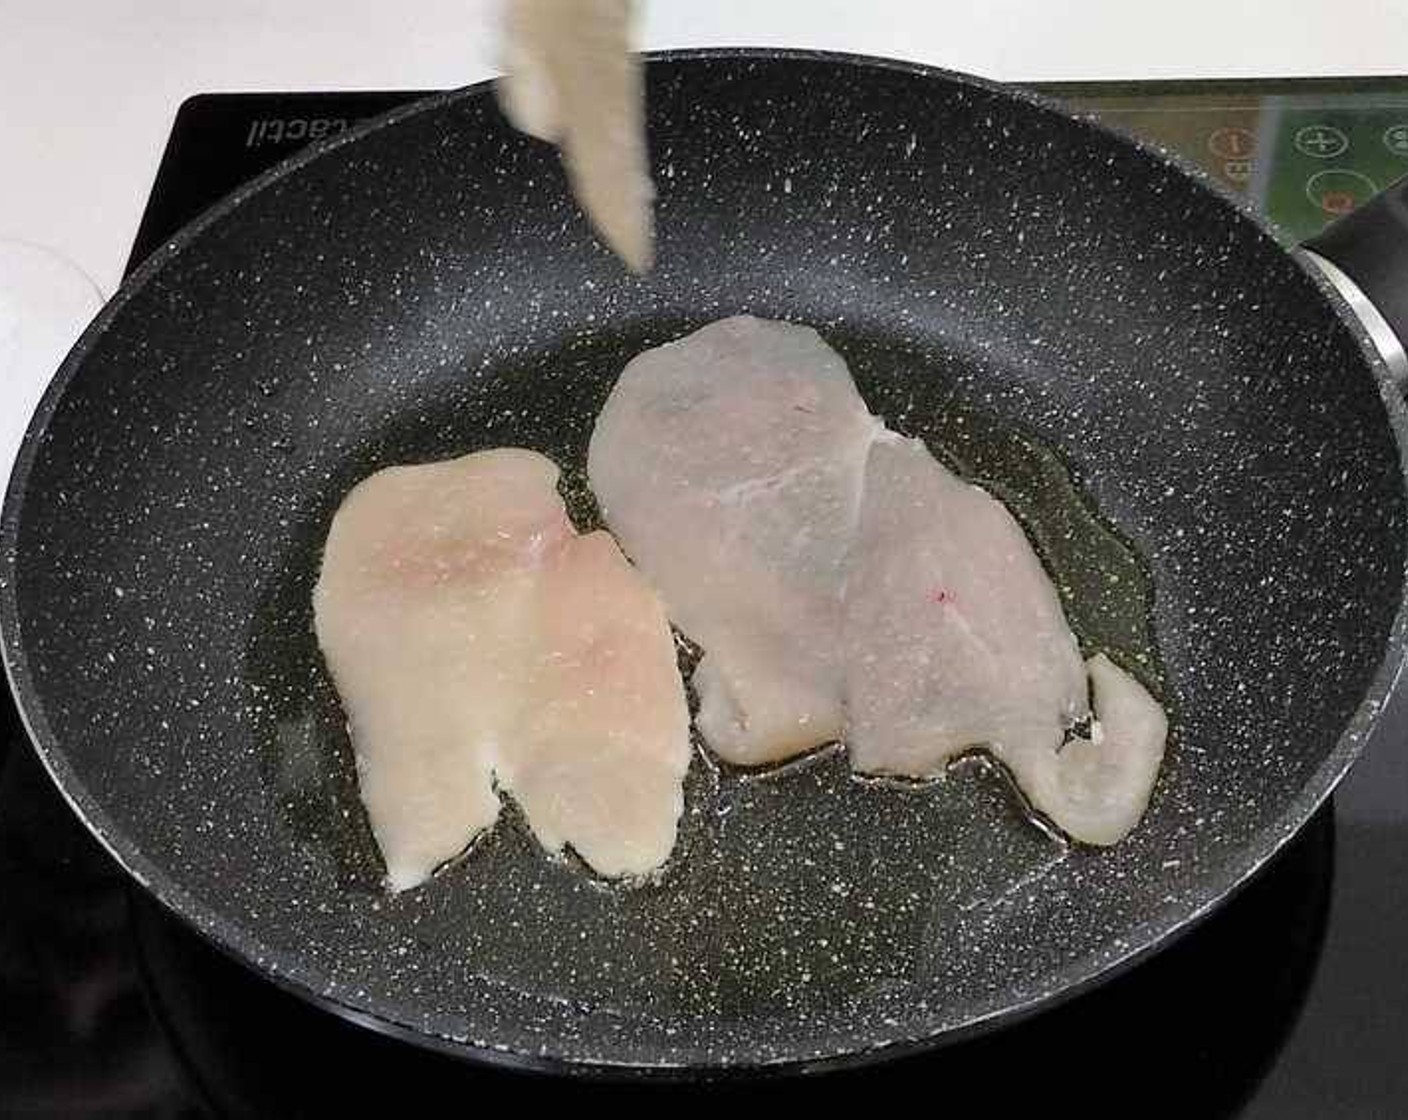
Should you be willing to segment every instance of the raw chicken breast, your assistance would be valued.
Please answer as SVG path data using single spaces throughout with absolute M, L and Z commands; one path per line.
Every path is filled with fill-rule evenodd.
M 863 772 L 921 776 L 937 774 L 953 756 L 970 747 L 985 746 L 1009 771 L 1031 804 L 1072 837 L 1092 843 L 1112 844 L 1134 827 L 1147 803 L 1162 755 L 1166 724 L 1162 711 L 1139 684 L 1100 655 L 1089 663 L 1099 721 L 1092 725 L 1092 739 L 1063 742 L 1072 724 L 1088 717 L 1086 670 L 1054 589 L 1021 528 L 1002 504 L 941 466 L 921 442 L 887 434 L 871 447 L 852 569 L 845 589 L 849 752 L 854 767 Z
M 353 488 L 333 519 L 314 596 L 315 630 L 346 712 L 357 759 L 359 788 L 394 891 L 420 883 L 495 821 L 500 806 L 492 782 L 523 759 L 593 755 L 572 764 L 593 774 L 594 786 L 579 789 L 570 765 L 551 772 L 540 762 L 525 763 L 526 812 L 536 831 L 575 843 L 579 836 L 555 822 L 581 798 L 611 808 L 619 832 L 584 835 L 584 859 L 600 853 L 607 875 L 668 855 L 679 810 L 679 783 L 688 760 L 687 713 L 668 627 L 650 592 L 618 557 L 615 578 L 584 603 L 576 583 L 596 580 L 607 563 L 600 540 L 575 536 L 556 488 L 558 468 L 537 453 L 507 449 L 476 453 L 452 461 L 382 470 Z M 613 730 L 546 726 L 538 710 L 602 704 L 589 690 L 609 696 L 620 687 L 637 702 L 620 710 Z M 545 672 L 542 666 L 583 658 L 603 634 L 627 641 L 590 676 Z
M 689 715 L 682 690 L 673 638 L 660 602 L 629 565 L 609 535 L 600 531 L 573 541 L 544 568 L 537 605 L 537 660 L 527 673 L 526 702 L 509 751 L 504 752 L 499 773 L 544 847 L 556 851 L 568 843 L 597 871 L 607 875 L 640 875 L 659 867 L 670 854 L 683 805 L 681 783 L 690 760 Z
M 1087 670 L 1054 588 L 1020 526 L 1000 502 L 946 470 L 921 442 L 890 433 L 865 409 L 842 359 L 806 327 L 736 316 L 710 325 L 678 342 L 644 352 L 627 365 L 599 416 L 589 451 L 589 474 L 609 526 L 662 594 L 671 619 L 704 649 L 693 681 L 699 695 L 698 727 L 714 752 L 729 763 L 753 765 L 779 761 L 843 735 L 857 771 L 918 777 L 939 774 L 956 754 L 982 746 L 1003 763 L 1032 804 L 1079 841 L 1111 844 L 1134 826 L 1148 801 L 1167 735 L 1162 709 L 1139 685 L 1101 656 L 1089 662 L 1099 715 L 1089 739 L 1068 739 L 1073 726 L 1089 717 Z
M 558 145 L 575 195 L 600 235 L 633 272 L 646 272 L 653 262 L 652 185 L 646 152 L 641 68 L 630 44 L 631 3 L 627 0 L 506 0 L 504 55 L 505 74 L 497 86 L 501 107 L 515 128 Z
M 1112 845 L 1131 831 L 1146 810 L 1162 761 L 1168 728 L 1165 712 L 1140 683 L 1101 654 L 1087 661 L 1096 717 L 1089 739 L 1072 738 L 1061 750 L 1056 763 L 1030 767 L 1022 781 L 1029 800 L 1076 839 L 1095 845 Z
M 693 681 L 700 697 L 699 728 L 717 755 L 734 764 L 755 765 L 783 759 L 838 737 L 843 727 L 841 591 L 847 554 L 855 532 L 866 452 L 880 425 L 867 411 L 841 359 L 811 328 L 738 316 L 706 326 L 681 341 L 644 352 L 626 366 L 597 421 L 589 450 L 589 474 L 609 527 L 663 597 L 671 619 L 705 651 Z

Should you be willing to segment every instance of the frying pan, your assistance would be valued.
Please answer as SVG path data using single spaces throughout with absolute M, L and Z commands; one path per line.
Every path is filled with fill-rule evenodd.
M 647 70 L 660 237 L 659 267 L 633 279 L 590 237 L 550 150 L 509 130 L 483 86 L 421 102 L 292 159 L 213 209 L 154 254 L 106 306 L 57 374 L 29 430 L 4 506 L 1 616 L 7 670 L 38 752 L 74 808 L 128 871 L 161 903 L 264 976 L 357 1020 L 457 1054 L 520 1067 L 662 1076 L 823 1066 L 891 1055 L 1006 1022 L 1079 990 L 1168 942 L 1239 886 L 1300 828 L 1356 756 L 1402 660 L 1405 557 L 1404 410 L 1359 321 L 1320 274 L 1197 173 L 1029 96 L 918 66 L 813 54 L 734 51 L 656 57 Z M 1067 845 L 1031 823 L 998 772 L 972 760 L 933 784 L 900 788 L 853 780 L 838 749 L 764 776 L 724 771 L 699 752 L 690 771 L 680 843 L 659 883 L 631 888 L 598 882 L 570 860 L 548 860 L 511 818 L 420 889 L 389 897 L 358 801 L 346 730 L 311 633 L 309 596 L 329 518 L 350 485 L 378 467 L 501 445 L 533 446 L 561 462 L 573 515 L 594 518 L 581 470 L 594 416 L 630 355 L 739 310 L 814 324 L 847 359 L 871 408 L 1010 500 L 1063 587 L 1085 649 L 1108 648 L 1159 692 L 1174 717 L 1169 753 L 1148 816 L 1126 841 L 1106 851 Z

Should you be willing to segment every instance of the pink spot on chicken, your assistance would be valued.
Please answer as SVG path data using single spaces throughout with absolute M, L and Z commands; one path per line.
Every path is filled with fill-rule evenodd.
M 941 586 L 935 586 L 926 594 L 927 601 L 933 604 L 940 605 L 953 602 L 956 598 L 956 594 Z

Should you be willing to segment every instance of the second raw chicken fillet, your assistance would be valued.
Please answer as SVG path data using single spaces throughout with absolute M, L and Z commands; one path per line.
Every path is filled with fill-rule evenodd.
M 605 533 L 575 534 L 556 488 L 558 468 L 540 454 L 501 448 L 439 463 L 383 469 L 354 487 L 334 516 L 314 597 L 316 634 L 344 705 L 356 757 L 360 792 L 395 891 L 417 885 L 494 823 L 499 810 L 495 781 L 517 800 L 540 843 L 553 852 L 569 845 L 598 872 L 611 876 L 649 873 L 664 862 L 673 847 L 690 753 L 688 717 L 672 635 L 658 600 Z

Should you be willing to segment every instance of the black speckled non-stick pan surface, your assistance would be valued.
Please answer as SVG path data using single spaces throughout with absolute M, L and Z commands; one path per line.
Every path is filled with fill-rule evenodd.
M 220 206 L 155 254 L 107 307 L 62 368 L 31 428 L 4 507 L 1 612 L 7 666 L 38 749 L 77 810 L 137 880 L 212 939 L 273 979 L 369 1022 L 466 1055 L 555 1068 L 712 1069 L 821 1063 L 899 1052 L 1033 1010 L 1155 947 L 1230 892 L 1296 831 L 1352 760 L 1399 663 L 1406 519 L 1401 412 L 1354 328 L 1323 284 L 1235 204 L 1157 155 L 1021 95 L 914 66 L 822 56 L 727 52 L 660 59 L 649 65 L 650 130 L 660 233 L 658 269 L 633 279 L 595 241 L 565 189 L 555 152 L 508 129 L 483 86 L 419 104 L 298 158 Z M 813 324 L 849 361 L 870 407 L 1009 499 L 1057 576 L 1085 650 L 1108 649 L 1158 690 L 1174 716 L 1169 754 L 1146 820 L 1113 850 L 1070 848 L 1031 823 L 1000 773 L 972 760 L 934 784 L 902 788 L 853 780 L 838 749 L 769 775 L 733 774 L 696 755 L 679 846 L 658 885 L 615 887 L 545 856 L 512 818 L 421 889 L 388 897 L 359 803 L 343 721 L 312 635 L 309 596 L 329 518 L 349 486 L 378 467 L 508 444 L 538 448 L 562 462 L 578 518 L 593 516 L 580 479 L 593 418 L 629 356 L 739 310 Z

